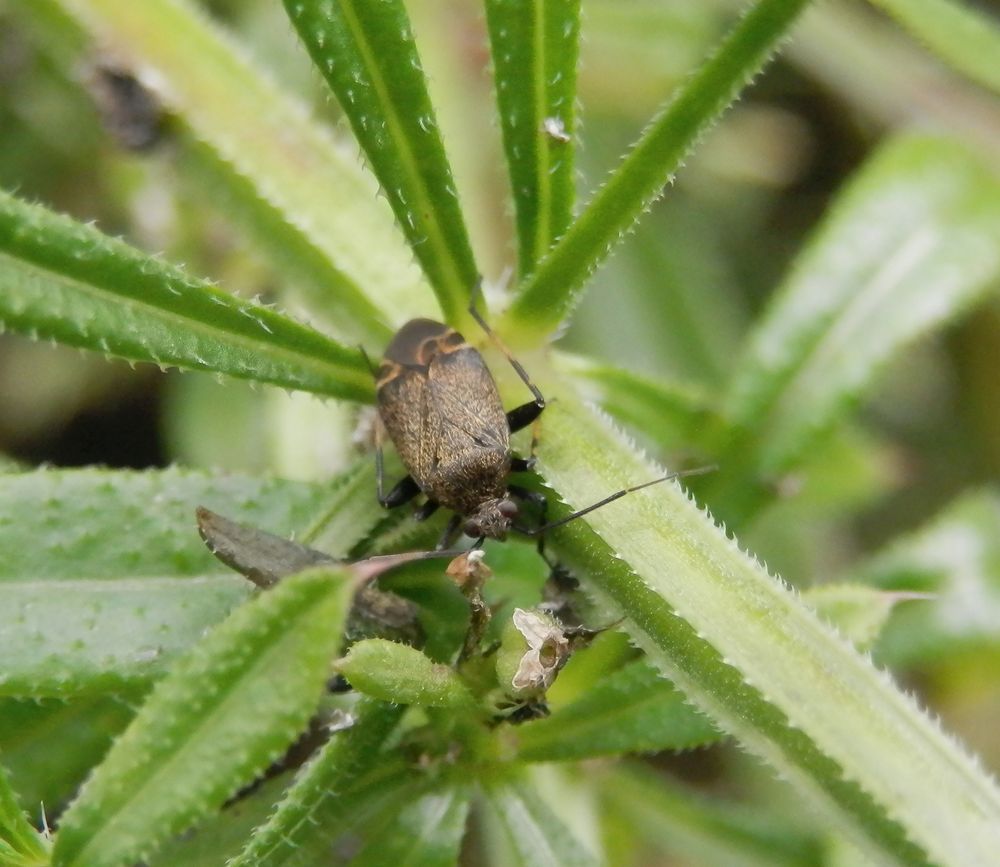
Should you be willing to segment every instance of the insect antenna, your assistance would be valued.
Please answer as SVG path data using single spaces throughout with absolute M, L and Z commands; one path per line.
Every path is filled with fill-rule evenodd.
M 476 306 L 477 297 L 482 294 L 482 278 L 480 278 L 472 293 L 472 299 L 468 309 L 470 314 L 487 336 L 501 352 L 512 366 L 519 377 L 531 392 L 534 398 L 534 403 L 538 408 L 539 413 L 545 406 L 546 402 L 544 397 L 538 388 L 532 381 L 524 368 L 513 355 L 510 350 L 488 324 L 478 310 Z
M 701 475 L 717 470 L 716 464 L 706 466 L 673 472 L 662 477 L 620 490 L 582 509 L 556 520 L 542 525 L 536 528 L 515 527 L 516 530 L 530 537 L 540 536 L 547 531 L 561 526 L 598 509 L 630 493 L 678 478 Z

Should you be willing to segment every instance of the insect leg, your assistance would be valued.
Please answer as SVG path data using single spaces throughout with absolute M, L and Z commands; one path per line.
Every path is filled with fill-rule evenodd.
M 540 516 L 539 526 L 544 527 L 547 521 L 549 500 L 540 492 L 532 491 L 516 485 L 509 485 L 508 490 L 510 494 L 538 507 Z M 549 566 L 553 568 L 553 564 L 545 554 L 545 538 L 543 533 L 537 533 L 536 549 L 539 555 Z M 514 527 L 523 532 L 528 532 L 519 527 Z M 535 535 L 533 532 L 527 535 Z
M 514 408 L 507 413 L 507 419 L 509 428 L 511 433 L 515 433 L 523 429 L 534 422 L 540 415 L 545 406 L 544 398 L 541 402 L 533 401 Z M 535 437 L 533 437 L 532 454 L 534 451 L 534 445 Z
M 421 492 L 419 487 L 411 476 L 406 476 L 392 488 L 386 496 L 382 494 L 381 478 L 379 478 L 378 491 L 378 498 L 381 505 L 387 509 L 393 509 L 410 501 Z
M 439 508 L 439 503 L 432 500 L 428 500 L 414 512 L 414 520 L 418 522 L 424 521 L 431 517 Z
M 513 356 L 511 352 L 490 327 L 475 307 L 475 292 L 468 311 L 491 340 L 504 355 L 515 370 L 519 377 L 532 393 L 534 400 L 512 410 L 507 414 L 508 422 L 512 433 L 522 429 L 535 420 L 545 407 L 546 403 L 544 396 L 532 381 L 523 367 Z
M 462 519 L 461 515 L 456 512 L 449 521 L 438 542 L 436 550 L 445 550 L 451 547 L 457 537 Z
M 527 459 L 516 456 L 512 456 L 510 470 L 512 472 L 524 472 L 531 471 L 534 467 L 537 460 L 533 457 L 527 458 Z

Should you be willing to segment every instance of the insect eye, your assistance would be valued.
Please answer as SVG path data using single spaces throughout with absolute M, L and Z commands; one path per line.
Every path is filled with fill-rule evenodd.
M 518 515 L 518 507 L 516 503 L 509 499 L 503 499 L 498 505 L 498 509 L 501 515 L 506 518 L 512 519 Z

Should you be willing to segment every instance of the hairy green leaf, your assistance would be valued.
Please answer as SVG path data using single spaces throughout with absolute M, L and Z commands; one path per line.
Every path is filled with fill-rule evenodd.
M 270 309 L 240 299 L 186 275 L 183 271 L 77 222 L 0 192 L 0 325 L 19 332 L 137 361 L 210 371 L 364 402 L 372 399 L 373 379 L 359 351 L 341 346 L 329 338 Z
M 636 834 L 657 849 L 687 862 L 713 867 L 811 867 L 826 863 L 823 841 L 819 835 L 791 825 L 788 820 L 733 804 L 726 804 L 670 782 L 666 777 L 639 766 L 612 769 L 601 781 L 597 791 L 604 793 L 605 809 L 623 816 Z
M 5 476 L 0 492 L 0 583 L 5 589 L 7 617 L 0 621 L 0 694 L 42 697 L 114 690 L 141 691 L 165 672 L 176 657 L 250 594 L 252 585 L 230 571 L 208 552 L 196 529 L 195 507 L 209 506 L 250 525 L 284 536 L 306 536 L 336 558 L 344 555 L 383 518 L 374 495 L 370 460 L 364 459 L 326 486 L 180 470 L 129 472 L 98 470 L 42 470 Z
M 28 821 L 11 787 L 6 770 L 0 764 L 0 862 L 7 867 L 31 867 L 48 863 L 48 841 L 37 832 Z
M 514 733 L 518 757 L 528 761 L 573 760 L 605 755 L 687 749 L 716 741 L 720 735 L 709 719 L 686 703 L 683 695 L 654 668 L 643 660 L 638 660 L 601 679 L 577 700 L 546 718 L 520 725 Z
M 359 691 L 379 699 L 405 705 L 412 704 L 430 707 L 445 707 L 457 711 L 468 710 L 474 706 L 472 696 L 460 676 L 450 666 L 436 663 L 413 647 L 380 638 L 372 638 L 356 642 L 336 665 L 337 670 Z
M 149 867 L 222 867 L 237 857 L 256 829 L 267 822 L 289 781 L 291 774 L 283 773 L 262 782 L 249 791 L 243 792 L 224 806 L 221 811 L 211 814 L 188 832 L 170 839 L 147 863 Z
M 697 508 L 674 483 L 638 492 L 550 534 L 563 562 L 586 580 L 584 586 L 606 606 L 608 617 L 626 616 L 624 627 L 662 672 L 723 729 L 777 768 L 845 833 L 871 850 L 914 864 L 927 860 L 911 837 L 936 861 L 946 864 L 976 863 L 991 858 L 1000 825 L 1000 793 L 974 762 L 903 694 L 738 547 Z M 570 396 L 561 393 L 546 412 L 546 436 L 539 441 L 540 472 L 574 506 L 586 505 L 625 483 L 657 478 L 663 470 L 635 456 L 614 432 L 604 427 Z
M 69 700 L 0 698 L 0 753 L 24 805 L 36 825 L 41 825 L 44 817 L 68 802 L 79 788 L 89 772 L 106 753 L 113 738 L 125 728 L 134 715 L 134 708 L 119 696 L 79 696 Z
M 333 498 L 321 485 L 233 475 L 221 476 L 206 472 L 175 468 L 159 471 L 113 471 L 98 468 L 75 470 L 44 469 L 0 476 L 0 581 L 75 581 L 81 579 L 133 579 L 139 577 L 177 577 L 227 574 L 227 570 L 213 558 L 196 532 L 195 509 L 200 504 L 275 533 L 290 535 L 311 524 L 320 511 L 328 508 Z
M 344 571 L 323 569 L 295 575 L 240 608 L 186 655 L 154 690 L 140 712 L 62 819 L 54 850 L 54 864 L 108 867 L 134 862 L 223 802 L 281 754 L 313 713 L 328 676 L 330 658 L 338 645 L 346 609 L 349 575 Z
M 402 808 L 385 834 L 373 840 L 350 862 L 355 867 L 380 867 L 390 863 L 402 867 L 452 867 L 457 864 L 469 806 L 470 792 L 467 785 L 445 785 L 423 795 Z
M 896 539 L 888 548 L 851 570 L 851 579 L 893 594 L 926 594 L 930 598 L 903 605 L 894 613 L 876 647 L 877 657 L 895 665 L 908 665 L 941 658 L 946 654 L 983 646 L 1000 646 L 1000 494 L 990 488 L 965 494 L 944 508 L 934 520 L 913 532 Z
M 60 581 L 56 587 L 48 580 L 3 582 L 3 594 L 6 616 L 0 624 L 0 641 L 4 662 L 0 675 L 0 694 L 18 696 L 63 696 L 89 692 L 140 691 L 167 671 L 176 657 L 250 595 L 253 585 L 238 576 L 220 576 Z
M 814 608 L 820 617 L 831 624 L 856 647 L 867 651 L 875 643 L 896 605 L 904 601 L 927 598 L 926 594 L 883 591 L 857 583 L 820 584 L 803 592 L 803 601 Z
M 580 0 L 527 0 L 487 0 L 485 5 L 493 62 L 496 94 L 516 216 L 519 274 L 523 277 L 530 273 L 556 240 L 564 234 L 572 217 L 575 188 L 574 144 L 576 123 L 576 73 L 579 49 Z
M 994 12 L 992 16 L 969 5 L 955 0 L 871 0 L 876 5 L 882 7 L 923 43 L 955 69 L 982 85 L 1000 93 L 1000 65 L 996 62 L 1000 54 L 1000 21 Z
M 556 366 L 572 376 L 582 396 L 598 404 L 612 416 L 642 434 L 652 443 L 663 449 L 689 448 L 704 444 L 706 439 L 717 434 L 721 426 L 721 420 L 708 395 L 698 388 L 685 384 L 650 378 L 622 368 L 560 353 L 556 358 Z
M 484 787 L 485 799 L 503 830 L 518 867 L 589 867 L 598 863 L 593 854 L 583 847 L 534 790 L 523 783 L 494 781 Z
M 947 138 L 907 135 L 886 146 L 855 179 L 813 239 L 752 336 L 732 382 L 726 409 L 734 425 L 754 430 L 752 444 L 741 439 L 737 448 L 751 454 L 763 475 L 785 472 L 800 458 L 816 435 L 836 422 L 892 356 L 921 335 L 949 321 L 978 301 L 1000 280 L 1000 179 L 963 145 Z
M 358 165 L 353 149 L 338 145 L 326 131 L 310 122 L 302 105 L 282 93 L 223 32 L 185 0 L 148 0 L 140 5 L 111 0 L 58 0 L 88 31 L 102 51 L 113 51 L 115 57 L 130 66 L 198 140 L 192 154 L 210 188 L 220 187 L 264 249 L 309 292 L 315 309 L 340 337 L 382 343 L 394 327 L 430 306 L 430 295 L 392 223 L 390 211 L 376 199 L 375 186 Z
M 335 93 L 413 251 L 435 291 L 446 320 L 459 326 L 465 319 L 470 295 L 478 276 L 457 195 L 406 12 L 401 0 L 384 0 L 374 3 L 351 0 L 285 0 L 285 8 L 315 63 Z
M 398 722 L 404 708 L 364 698 L 354 712 L 352 726 L 336 733 L 300 772 L 267 822 L 260 826 L 230 867 L 283 867 L 300 861 L 303 847 L 313 843 L 318 846 L 329 845 L 329 840 L 322 839 L 325 833 L 334 834 L 329 824 L 340 818 L 346 807 L 347 793 L 358 779 L 373 769 L 381 759 L 381 747 Z
M 683 86 L 646 129 L 629 152 L 566 233 L 523 284 L 505 319 L 504 334 L 523 342 L 537 341 L 556 328 L 571 310 L 589 274 L 599 266 L 654 199 L 659 197 L 698 138 L 715 122 L 749 80 L 759 72 L 808 0 L 758 0 L 712 55 Z

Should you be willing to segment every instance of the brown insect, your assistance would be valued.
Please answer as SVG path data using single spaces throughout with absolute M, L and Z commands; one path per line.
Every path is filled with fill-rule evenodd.
M 376 425 L 376 470 L 378 499 L 385 508 L 395 508 L 424 493 L 428 500 L 416 511 L 417 520 L 425 520 L 442 506 L 455 512 L 439 542 L 439 548 L 449 547 L 461 525 L 467 535 L 479 539 L 504 539 L 511 529 L 541 539 L 544 532 L 590 512 L 629 493 L 678 476 L 704 472 L 707 468 L 676 473 L 615 492 L 598 502 L 551 523 L 544 523 L 548 503 L 543 495 L 508 482 L 509 474 L 531 470 L 535 459 L 512 455 L 509 436 L 533 423 L 545 408 L 545 399 L 519 363 L 502 344 L 473 306 L 469 311 L 490 338 L 496 343 L 532 394 L 534 399 L 505 413 L 494 379 L 480 353 L 450 326 L 427 319 L 412 319 L 395 334 L 375 375 L 379 416 Z M 382 450 L 383 425 L 409 473 L 385 495 Z M 515 523 L 520 509 L 516 500 L 527 500 L 541 507 L 542 523 L 530 529 Z
M 518 362 L 501 345 L 474 307 L 469 310 L 488 335 L 497 342 L 533 396 L 533 400 L 505 413 L 494 379 L 479 352 L 454 329 L 429 319 L 414 319 L 403 326 L 393 338 L 376 373 L 378 410 L 376 465 L 379 502 L 387 508 L 398 507 L 423 492 L 428 500 L 416 511 L 418 520 L 426 519 L 442 506 L 456 512 L 441 539 L 441 547 L 447 546 L 462 523 L 466 534 L 475 538 L 504 539 L 519 511 L 514 497 L 544 502 L 544 497 L 507 482 L 510 473 L 529 470 L 534 462 L 511 454 L 510 435 L 536 421 L 545 406 L 545 399 Z M 388 494 L 384 493 L 380 425 L 386 429 L 409 473 Z

